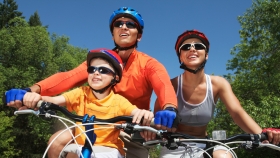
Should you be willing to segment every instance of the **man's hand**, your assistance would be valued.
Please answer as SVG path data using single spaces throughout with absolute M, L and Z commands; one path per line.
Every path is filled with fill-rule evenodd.
M 4 104 L 7 104 L 7 106 L 13 107 L 17 109 L 21 108 L 23 105 L 23 98 L 25 94 L 28 91 L 21 89 L 12 89 L 7 91 L 6 91 L 4 96 L 3 98 Z
M 164 110 L 160 111 L 159 111 L 155 114 L 155 118 L 154 123 L 156 124 L 156 128 L 159 129 L 166 130 L 170 132 L 175 132 L 180 121 L 180 117 L 176 108 L 170 107 L 166 107 Z

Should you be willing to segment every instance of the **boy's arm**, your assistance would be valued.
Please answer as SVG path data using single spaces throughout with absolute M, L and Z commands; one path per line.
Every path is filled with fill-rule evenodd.
M 66 102 L 66 100 L 64 96 L 60 95 L 58 96 L 53 97 L 47 96 L 42 96 L 42 100 L 47 101 L 45 102 L 50 102 L 56 104 L 60 106 L 65 106 Z
M 28 92 L 24 94 L 23 100 L 23 104 L 24 106 L 18 109 L 21 110 L 28 108 L 35 109 L 37 105 L 37 103 L 41 100 L 42 100 L 56 104 L 61 106 L 64 105 L 65 105 L 66 101 L 64 97 L 62 95 L 53 97 L 45 96 L 41 96 L 40 94 L 33 92 Z

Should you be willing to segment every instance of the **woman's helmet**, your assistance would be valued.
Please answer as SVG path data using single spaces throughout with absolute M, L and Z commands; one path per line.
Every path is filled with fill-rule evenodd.
M 203 69 L 205 65 L 207 60 L 205 59 L 198 68 L 194 70 L 189 68 L 180 61 L 180 54 L 179 49 L 183 42 L 188 39 L 191 38 L 196 38 L 201 40 L 202 42 L 206 47 L 206 51 L 208 54 L 209 50 L 210 44 L 208 39 L 203 33 L 198 31 L 199 30 L 188 30 L 179 35 L 175 44 L 175 50 L 179 60 L 180 65 L 181 64 L 180 67 L 181 68 L 195 74 L 199 71 Z M 205 55 L 206 57 L 206 54 Z
M 190 38 L 197 38 L 201 40 L 202 42 L 206 47 L 206 51 L 209 52 L 209 50 L 210 44 L 208 39 L 203 33 L 198 31 L 199 30 L 188 30 L 186 31 L 180 35 L 179 35 L 175 44 L 175 48 L 178 58 L 180 55 L 179 48 L 185 40 L 189 39 Z
M 123 17 L 127 17 L 133 19 L 140 27 L 139 26 L 138 30 L 141 35 L 143 32 L 144 26 L 144 22 L 141 15 L 134 9 L 129 7 L 122 7 L 117 10 L 113 12 L 109 20 L 109 26 L 112 33 L 113 27 L 114 26 L 112 26 L 114 22 L 117 18 Z
M 88 52 L 87 59 L 87 65 L 89 68 L 91 60 L 94 58 L 102 58 L 106 60 L 111 64 L 113 65 L 114 69 L 115 70 L 117 75 L 119 76 L 119 80 L 116 80 L 117 83 L 120 82 L 121 78 L 122 78 L 123 64 L 122 60 L 118 54 L 114 51 L 109 49 L 103 48 L 98 48 L 100 49 L 91 50 Z

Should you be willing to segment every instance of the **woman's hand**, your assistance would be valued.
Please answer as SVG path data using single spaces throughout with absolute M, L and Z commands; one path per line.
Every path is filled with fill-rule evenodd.
M 265 133 L 267 133 L 268 139 L 268 141 L 272 143 L 273 144 L 278 145 L 280 141 L 280 129 L 272 128 L 266 128 L 265 130 L 264 128 L 262 132 Z

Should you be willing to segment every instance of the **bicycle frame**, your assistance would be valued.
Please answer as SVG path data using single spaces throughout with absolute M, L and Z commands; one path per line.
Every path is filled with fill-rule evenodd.
M 87 138 L 85 141 L 85 143 L 83 147 L 82 148 L 82 153 L 81 151 L 82 155 L 81 154 L 80 158 L 84 157 L 85 158 L 90 158 L 92 153 L 92 149 L 91 146 L 94 145 L 94 144 L 96 140 L 96 133 L 95 135 L 93 128 L 94 130 L 94 125 L 85 125 L 85 128 L 86 134 L 89 139 L 91 143 L 90 144 Z M 95 119 L 95 116 L 92 116 L 88 119 L 89 116 L 86 114 L 83 119 L 82 123 L 84 124 L 85 123 L 93 123 Z M 92 130 L 93 130 L 92 132 L 88 132 Z

